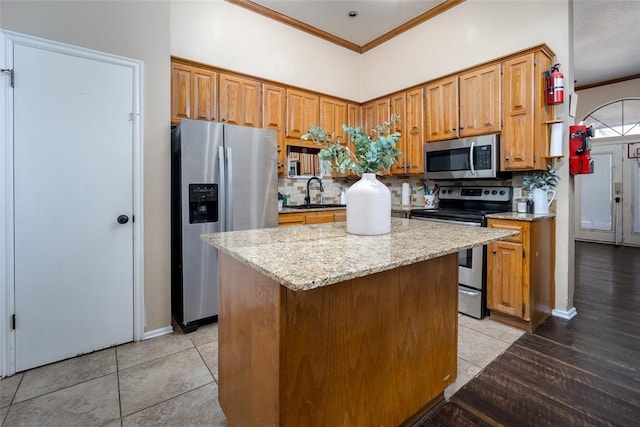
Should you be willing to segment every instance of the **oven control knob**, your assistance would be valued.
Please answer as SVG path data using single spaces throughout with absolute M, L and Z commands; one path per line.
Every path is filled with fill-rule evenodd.
M 506 194 L 505 193 L 505 191 L 504 190 L 500 190 L 499 194 L 502 195 Z
M 497 191 L 496 190 L 492 190 L 491 193 L 492 195 L 496 195 L 497 193 Z
M 485 190 L 484 193 L 486 195 L 490 194 L 489 193 L 489 190 Z

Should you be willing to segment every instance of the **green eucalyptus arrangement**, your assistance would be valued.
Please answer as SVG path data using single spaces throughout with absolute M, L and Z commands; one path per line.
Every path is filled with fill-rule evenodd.
M 532 175 L 525 175 L 523 179 L 523 187 L 528 189 L 530 191 L 537 188 L 544 189 L 554 189 L 560 179 L 560 176 L 554 166 L 548 165 L 548 171 L 537 172 Z
M 389 169 L 397 160 L 402 152 L 397 148 L 397 143 L 402 134 L 398 132 L 392 132 L 392 124 L 400 121 L 400 117 L 394 114 L 389 122 L 377 125 L 374 131 L 375 139 L 370 136 L 360 127 L 350 127 L 343 124 L 342 128 L 353 144 L 353 152 L 347 144 L 342 142 L 342 137 L 330 134 L 314 125 L 301 138 L 305 140 L 310 140 L 323 147 L 318 154 L 321 160 L 329 162 L 331 166 L 337 168 L 341 174 L 351 171 L 360 176 L 364 173 L 374 173 L 378 175 L 383 175 L 382 170 Z

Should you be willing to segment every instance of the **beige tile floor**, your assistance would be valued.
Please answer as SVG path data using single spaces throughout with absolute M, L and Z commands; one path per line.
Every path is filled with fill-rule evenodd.
M 0 419 L 3 426 L 202 426 L 228 426 L 217 400 L 217 323 L 199 328 L 196 332 L 185 335 L 180 332 L 136 343 L 131 343 L 34 369 L 0 380 Z M 487 319 L 481 321 L 465 316 L 459 316 L 458 380 L 444 391 L 446 399 L 477 374 L 521 335 L 521 331 Z

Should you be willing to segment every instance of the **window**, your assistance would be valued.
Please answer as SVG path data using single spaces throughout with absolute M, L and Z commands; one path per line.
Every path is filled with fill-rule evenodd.
M 599 138 L 616 137 L 630 135 L 640 135 L 640 98 L 630 98 L 613 101 L 598 108 L 585 117 L 584 122 L 587 126 L 593 125 L 594 133 L 594 138 Z

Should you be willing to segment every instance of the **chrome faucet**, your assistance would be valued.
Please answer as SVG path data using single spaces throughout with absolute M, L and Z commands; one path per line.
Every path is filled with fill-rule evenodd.
M 324 190 L 322 182 L 323 181 L 319 178 L 314 176 L 314 177 L 309 178 L 307 182 L 306 189 L 306 193 L 305 202 L 307 205 L 310 204 L 311 200 L 310 193 L 310 184 L 312 180 L 316 180 L 319 182 L 320 188 L 320 190 L 321 194 Z M 322 203 L 322 193 L 320 196 L 320 203 Z

